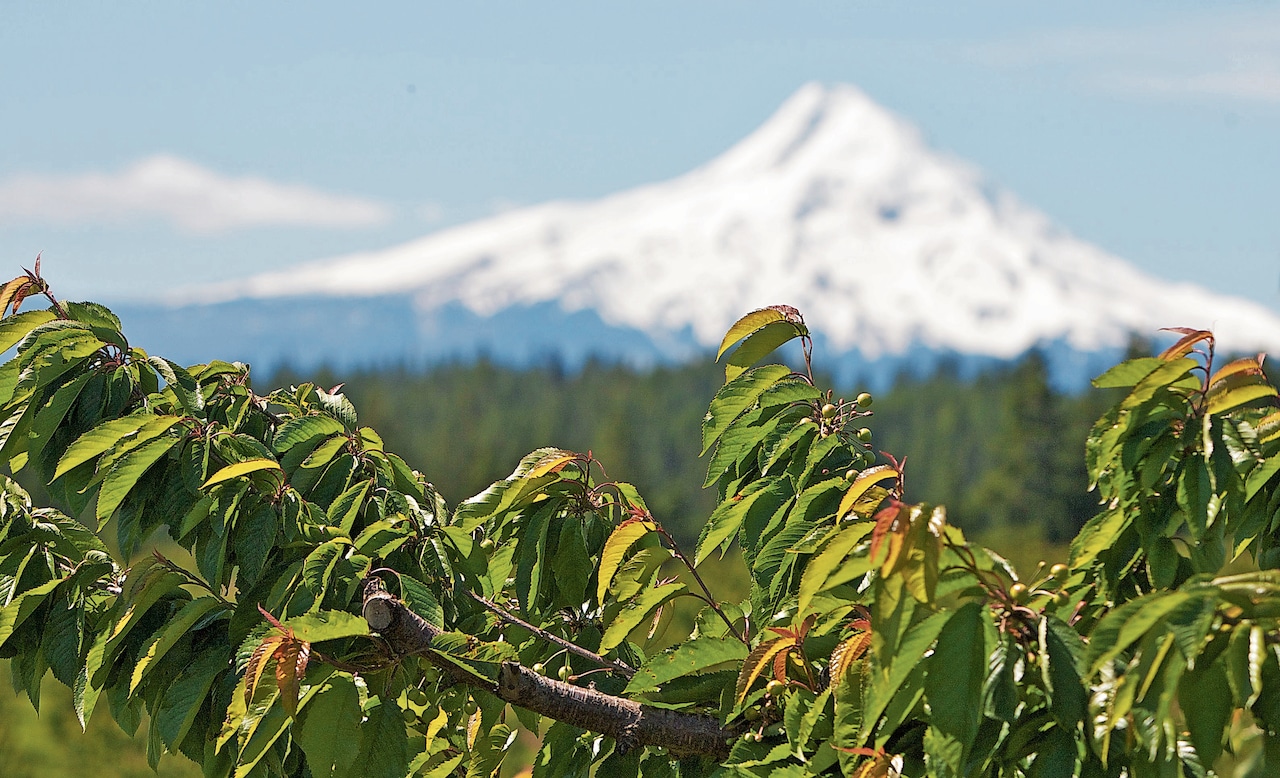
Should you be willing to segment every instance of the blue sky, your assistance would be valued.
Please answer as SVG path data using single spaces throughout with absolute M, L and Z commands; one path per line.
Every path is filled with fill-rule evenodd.
M 934 145 L 970 161 L 1071 231 L 1155 273 L 1241 294 L 1280 310 L 1280 5 L 1248 2 L 878 3 L 847 1 L 797 3 L 382 3 L 357 10 L 340 3 L 6 3 L 0 10 L 0 253 L 14 272 L 43 250 L 47 275 L 67 297 L 150 297 L 169 289 L 395 243 L 521 204 L 560 198 L 589 198 L 685 172 L 744 137 L 805 81 L 850 82 L 919 126 Z

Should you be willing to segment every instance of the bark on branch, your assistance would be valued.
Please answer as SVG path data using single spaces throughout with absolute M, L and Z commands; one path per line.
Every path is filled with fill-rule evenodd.
M 738 733 L 721 727 L 717 717 L 662 709 L 544 677 L 514 662 L 502 663 L 498 684 L 477 676 L 429 649 L 432 641 L 442 632 L 410 610 L 379 585 L 370 585 L 364 592 L 363 615 L 372 630 L 378 633 L 398 656 L 421 655 L 447 672 L 456 681 L 483 688 L 507 702 L 577 727 L 615 738 L 622 753 L 641 745 L 667 748 L 678 754 L 703 754 L 722 760 L 729 755 L 729 743 Z

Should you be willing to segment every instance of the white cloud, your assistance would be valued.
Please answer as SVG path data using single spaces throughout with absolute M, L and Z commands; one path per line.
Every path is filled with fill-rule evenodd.
M 1280 104 L 1280 10 L 1214 14 L 1141 27 L 1123 28 L 1079 28 L 1010 40 L 992 41 L 967 48 L 965 53 L 976 62 L 1003 69 L 1058 68 L 1091 89 L 1121 94 L 1184 98 L 1215 98 Z
M 58 176 L 26 174 L 0 180 L 0 224 L 38 223 L 60 225 L 116 225 L 146 219 L 162 219 L 184 231 L 208 234 L 252 227 L 289 226 L 352 228 L 377 226 L 391 220 L 391 210 L 384 205 L 367 199 L 330 194 L 300 185 L 278 183 L 254 176 L 226 176 L 175 156 L 155 154 L 117 173 L 90 173 Z

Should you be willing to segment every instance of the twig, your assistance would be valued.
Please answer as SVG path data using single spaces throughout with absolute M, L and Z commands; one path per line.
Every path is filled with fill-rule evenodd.
M 521 619 L 495 603 L 469 590 L 467 594 L 474 600 L 492 612 L 505 622 L 521 627 L 569 652 L 619 674 L 629 679 L 635 675 L 636 670 L 619 660 L 611 660 L 575 644 L 548 631 L 535 626 Z
M 730 633 L 742 643 L 748 644 L 747 639 L 737 630 L 732 621 L 723 611 L 698 572 L 695 567 L 682 552 L 674 538 L 663 526 L 655 521 L 654 525 L 658 533 L 662 535 L 669 544 L 672 552 L 676 557 L 690 572 L 695 580 L 706 596 L 705 600 L 726 625 Z

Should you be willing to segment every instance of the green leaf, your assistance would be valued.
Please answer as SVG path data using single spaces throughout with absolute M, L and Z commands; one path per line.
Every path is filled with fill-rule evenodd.
M 1187 526 L 1193 540 L 1199 541 L 1215 518 L 1213 476 L 1206 461 L 1200 455 L 1192 455 L 1185 458 L 1177 490 L 1177 502 L 1186 514 Z
M 54 475 L 55 480 L 74 468 L 102 454 L 127 437 L 137 434 L 142 427 L 158 417 L 147 413 L 137 413 L 132 415 L 110 420 L 100 424 L 78 438 L 66 451 L 59 462 Z
M 320 439 L 336 435 L 344 431 L 342 423 L 330 415 L 313 415 L 291 419 L 283 424 L 277 431 L 272 442 L 272 449 L 282 455 L 294 447 Z
M 1224 654 L 1229 685 L 1237 706 L 1247 708 L 1254 704 L 1262 692 L 1262 666 L 1267 657 L 1266 639 L 1265 632 L 1260 626 L 1244 622 L 1235 627 L 1231 634 L 1227 650 Z
M 139 563 L 126 581 L 121 603 L 126 606 L 119 618 L 104 623 L 105 628 L 99 631 L 89 651 L 74 690 L 74 702 L 78 718 L 83 728 L 90 717 L 106 681 L 106 670 L 110 669 L 125 640 L 144 615 L 162 598 L 180 589 L 187 581 L 186 576 L 145 566 Z
M 825 589 L 828 581 L 837 570 L 841 571 L 840 584 L 854 577 L 845 561 L 848 554 L 870 534 L 874 526 L 871 522 L 860 522 L 841 529 L 838 533 L 825 543 L 817 555 L 810 559 L 802 574 L 798 597 L 797 612 L 806 613 L 814 596 Z M 855 575 L 865 574 L 871 567 L 871 561 L 868 557 L 865 561 L 865 569 Z
M 355 484 L 348 488 L 335 498 L 327 511 L 332 524 L 339 527 L 343 532 L 349 535 L 362 508 L 372 484 L 372 479 L 366 479 Z
M 311 643 L 350 637 L 363 636 L 371 634 L 367 622 L 360 616 L 342 611 L 319 611 L 291 618 L 284 621 L 284 626 L 292 630 L 297 639 Z
M 437 599 L 428 586 L 412 576 L 400 572 L 399 577 L 402 596 L 405 605 L 412 611 L 434 626 L 443 629 L 444 625 L 443 609 Z
M 1087 693 L 1082 679 L 1084 647 L 1078 634 L 1069 626 L 1055 616 L 1049 615 L 1041 619 L 1038 632 L 1041 657 L 1041 671 L 1051 711 L 1055 719 L 1064 730 L 1073 731 L 1078 723 L 1084 720 L 1087 710 Z
M 932 645 L 947 622 L 954 613 L 950 611 L 941 611 L 930 616 L 908 630 L 892 655 L 878 655 L 881 666 L 885 668 L 872 688 L 872 693 L 866 707 L 863 725 L 862 740 L 868 734 L 897 694 L 912 671 L 916 669 L 925 653 Z
M 1266 382 L 1265 377 L 1259 376 L 1234 375 L 1223 380 L 1223 385 L 1210 392 L 1207 399 L 1206 411 L 1210 415 L 1217 415 L 1233 409 L 1252 401 L 1267 397 L 1276 397 L 1278 393 L 1275 387 Z
M 363 713 L 360 706 L 359 691 L 352 676 L 345 673 L 335 673 L 318 689 L 312 702 L 301 715 L 293 730 L 293 738 L 304 751 L 311 774 L 317 778 L 343 778 L 354 765 L 360 749 Z
M 344 548 L 350 545 L 349 541 L 343 539 L 328 541 L 320 545 L 309 554 L 304 563 L 302 572 L 304 585 L 316 596 L 318 603 L 327 588 L 336 563 L 341 558 Z
M 1123 362 L 1109 369 L 1092 381 L 1093 386 L 1100 389 L 1111 388 L 1127 388 L 1132 387 L 1155 370 L 1165 364 L 1165 361 L 1157 357 L 1143 357 Z
M 408 521 L 402 516 L 395 517 L 375 522 L 366 527 L 353 542 L 358 552 L 370 557 L 386 557 L 410 539 L 411 530 Z
M 1180 706 L 1188 728 L 1190 739 L 1202 764 L 1214 764 L 1221 754 L 1234 708 L 1232 701 L 1231 687 L 1222 662 L 1216 661 L 1187 671 L 1182 677 L 1178 690 Z
M 1165 617 L 1188 600 L 1190 596 L 1182 592 L 1163 592 L 1132 600 L 1112 611 L 1098 624 L 1091 636 L 1087 660 L 1090 675 L 1096 675 L 1103 666 L 1117 657 L 1150 630 L 1160 624 Z
M 709 518 L 703 528 L 695 552 L 694 566 L 699 565 L 718 547 L 728 542 L 739 530 L 754 506 L 759 503 L 769 508 L 767 514 L 772 515 L 778 506 L 777 500 L 789 491 L 789 485 L 785 478 L 777 477 L 757 482 L 758 488 L 749 495 L 740 498 L 732 497 L 719 505 Z
M 731 636 L 715 637 L 703 636 L 683 643 L 646 661 L 629 683 L 623 694 L 632 695 L 659 688 L 663 684 L 681 677 L 704 673 L 728 662 L 742 661 L 747 655 L 747 647 L 739 640 Z
M 601 640 L 599 651 L 607 651 L 621 644 L 632 631 L 652 615 L 654 611 L 675 596 L 687 590 L 686 584 L 677 582 L 659 585 L 646 591 L 630 602 L 626 604 L 608 625 Z
M 183 741 L 190 730 L 218 674 L 232 669 L 229 652 L 224 649 L 212 649 L 199 652 L 192 663 L 183 668 L 180 673 L 166 688 L 155 715 L 155 724 L 161 738 L 169 749 L 174 750 Z
M 779 380 L 790 374 L 790 370 L 783 365 L 766 365 L 746 372 L 729 382 L 716 394 L 703 421 L 702 428 L 702 453 L 704 454 L 728 428 L 738 416 L 756 402 L 760 395 Z
M 556 507 L 547 500 L 541 508 L 535 511 L 528 519 L 523 532 L 517 540 L 515 585 L 517 598 L 523 613 L 531 614 L 538 602 L 544 574 L 548 565 L 546 550 L 550 521 Z
M 96 516 L 99 523 L 99 530 L 114 513 L 148 469 L 177 445 L 180 440 L 176 437 L 166 436 L 146 443 L 131 451 L 113 464 L 103 480 L 97 499 Z
M 54 579 L 19 594 L 0 610 L 0 647 L 4 644 L 9 638 L 35 610 L 57 587 L 64 579 Z
M 37 327 L 55 319 L 56 315 L 52 310 L 42 309 L 21 312 L 15 315 L 6 317 L 0 320 L 0 352 L 7 351 L 24 338 Z
M 1252 500 L 1262 488 L 1268 484 L 1277 472 L 1280 472 L 1280 455 L 1276 455 L 1261 461 L 1249 474 L 1246 483 L 1245 500 Z
M 722 340 L 716 355 L 717 360 L 735 343 L 753 333 L 773 323 L 786 321 L 787 318 L 784 313 L 776 308 L 762 308 L 751 312 L 741 318 L 731 326 Z
M 1138 382 L 1130 393 L 1121 403 L 1121 409 L 1134 409 L 1144 404 L 1162 390 L 1168 390 L 1176 385 L 1193 370 L 1199 366 L 1198 362 L 1192 358 L 1184 357 L 1166 363 L 1153 371 Z
M 806 333 L 802 327 L 787 321 L 783 320 L 768 323 L 751 333 L 733 353 L 727 362 L 725 370 L 727 382 L 732 380 L 764 358 L 771 354 L 780 346 Z
M 235 463 L 222 467 L 205 481 L 201 488 L 206 489 L 216 484 L 220 483 L 255 472 L 266 470 L 281 471 L 280 463 L 272 459 L 259 458 Z
M 94 377 L 94 373 L 84 373 L 64 385 L 38 410 L 30 429 L 32 459 L 37 457 L 62 424 L 69 410 L 79 397 L 87 383 Z
M 165 627 L 152 635 L 144 646 L 141 655 L 134 667 L 129 688 L 131 695 L 147 675 L 152 666 L 161 660 L 174 645 L 191 630 L 193 626 L 211 612 L 217 609 L 226 607 L 218 598 L 207 596 L 189 601 L 173 616 Z
M 321 468 L 329 464 L 350 441 L 344 435 L 335 435 L 319 445 L 301 462 L 301 467 L 307 469 Z
M 162 357 L 150 356 L 147 361 L 156 371 L 166 383 L 166 388 L 171 390 L 185 412 L 190 415 L 198 415 L 204 408 L 204 397 L 197 382 L 184 368 Z
M 925 696 L 930 706 L 932 726 L 944 734 L 957 740 L 966 753 L 972 745 L 981 719 L 980 695 L 987 671 L 989 648 L 986 643 L 986 622 L 991 616 L 981 603 L 972 602 L 959 607 L 939 633 L 933 655 L 930 659 L 924 683 Z
M 628 519 L 617 526 L 609 536 L 601 553 L 598 571 L 597 603 L 603 603 L 613 578 L 630 548 L 642 537 L 656 530 L 656 526 L 651 522 L 638 519 Z

